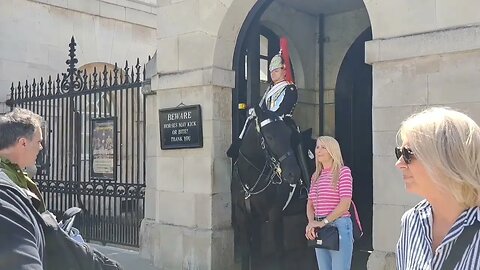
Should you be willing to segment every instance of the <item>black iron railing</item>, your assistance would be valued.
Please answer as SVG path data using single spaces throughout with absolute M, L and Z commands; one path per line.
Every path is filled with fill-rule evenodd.
M 145 99 L 141 92 L 142 79 L 145 72 L 138 59 L 135 65 L 130 67 L 127 61 L 122 69 L 116 63 L 109 68 L 106 64 L 99 73 L 95 67 L 90 74 L 85 70 L 77 70 L 76 45 L 73 36 L 69 45 L 68 72 L 31 82 L 11 84 L 11 98 L 6 102 L 11 108 L 18 107 L 29 109 L 41 115 L 44 120 L 44 149 L 37 158 L 37 174 L 34 178 L 43 193 L 48 208 L 57 213 L 61 213 L 70 207 L 77 206 L 83 208 L 84 212 L 78 225 L 85 239 L 138 247 L 140 222 L 144 215 L 145 167 Z

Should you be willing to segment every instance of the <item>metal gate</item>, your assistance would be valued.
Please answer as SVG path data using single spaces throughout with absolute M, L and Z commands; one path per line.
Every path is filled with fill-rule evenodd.
M 140 223 L 144 215 L 145 169 L 145 99 L 141 92 L 141 78 L 144 78 L 144 71 L 137 60 L 137 65 L 130 67 L 127 61 L 124 68 L 118 68 L 117 64 L 108 71 L 106 64 L 100 72 L 95 69 L 89 74 L 84 70 L 77 70 L 76 45 L 73 36 L 70 45 L 67 73 L 30 82 L 11 84 L 11 98 L 6 102 L 11 108 L 20 107 L 34 111 L 44 118 L 44 149 L 37 158 L 37 171 L 34 179 L 43 193 L 47 208 L 58 215 L 70 207 L 80 206 L 84 211 L 77 225 L 85 239 L 130 246 L 139 246 L 139 233 Z

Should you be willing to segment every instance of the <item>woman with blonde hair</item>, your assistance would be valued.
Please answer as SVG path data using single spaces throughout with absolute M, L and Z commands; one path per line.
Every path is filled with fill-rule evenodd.
M 317 139 L 315 154 L 316 169 L 311 178 L 311 184 L 307 206 L 307 212 L 308 224 L 306 228 L 306 238 L 313 241 L 316 237 L 315 229 L 324 227 L 325 225 L 330 224 L 337 227 L 339 236 L 339 251 L 318 248 L 315 249 L 319 269 L 324 270 L 334 269 L 335 270 L 350 270 L 353 247 L 352 222 L 350 218 L 349 208 L 351 203 L 352 193 L 352 183 L 353 181 L 350 169 L 344 164 L 339 144 L 333 137 L 326 136 L 322 136 Z
M 464 114 L 448 108 L 441 108 L 435 107 L 411 116 L 402 123 L 398 135 L 401 140 L 401 146 L 394 149 L 397 159 L 396 166 L 402 173 L 405 186 L 407 191 L 419 195 L 425 199 L 404 214 L 401 221 L 401 232 L 397 247 L 397 269 L 447 269 L 452 270 L 469 269 L 480 269 L 480 156 L 480 128 L 471 118 Z

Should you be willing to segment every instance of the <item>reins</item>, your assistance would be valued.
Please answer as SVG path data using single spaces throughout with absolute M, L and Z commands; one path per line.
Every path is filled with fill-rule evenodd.
M 270 152 L 268 145 L 265 141 L 264 137 L 261 131 L 261 128 L 269 124 L 278 121 L 282 121 L 278 118 L 271 119 L 267 119 L 259 123 L 257 117 L 253 117 L 253 120 L 255 120 L 257 133 L 260 135 L 260 145 L 263 151 L 265 156 L 265 162 L 262 170 L 258 169 L 239 149 L 239 157 L 246 161 L 248 165 L 256 169 L 256 171 L 260 173 L 252 187 L 245 183 L 242 178 L 238 169 L 238 164 L 239 159 L 235 162 L 234 166 L 241 185 L 245 193 L 245 199 L 248 199 L 251 195 L 255 195 L 260 193 L 264 191 L 271 184 L 283 184 L 282 175 L 282 171 L 280 165 L 281 162 L 287 158 L 294 155 L 291 149 L 284 154 L 277 160 Z M 257 187 L 261 181 L 268 179 L 263 187 L 256 190 Z M 276 177 L 279 181 L 274 181 Z M 268 167 L 268 173 L 265 173 Z
M 249 165 L 254 168 L 260 173 L 252 187 L 249 187 L 248 184 L 244 184 L 244 182 L 238 168 L 238 164 L 239 158 L 235 163 L 234 169 L 239 179 L 239 181 L 245 193 L 245 199 L 248 199 L 251 195 L 255 195 L 260 193 L 264 191 L 271 183 L 273 181 L 269 180 L 267 183 L 264 187 L 259 190 L 255 191 L 255 190 L 262 179 L 264 178 L 261 176 L 266 175 L 271 179 L 271 176 L 275 174 L 273 174 L 270 166 L 268 166 L 268 161 L 266 160 L 264 164 L 263 169 L 260 171 L 255 165 L 251 163 L 245 155 L 240 151 L 239 150 L 240 157 L 242 157 L 248 164 Z M 265 170 L 270 167 L 270 172 L 267 174 L 265 174 Z

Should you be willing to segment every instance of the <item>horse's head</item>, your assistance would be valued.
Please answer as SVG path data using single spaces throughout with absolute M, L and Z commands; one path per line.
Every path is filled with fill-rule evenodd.
M 266 150 L 274 160 L 273 161 L 279 164 L 281 170 L 279 174 L 283 180 L 290 184 L 295 184 L 301 178 L 301 173 L 292 145 L 292 137 L 294 134 L 294 130 L 287 125 L 283 120 L 272 113 L 263 111 L 256 105 L 255 111 L 258 121 L 258 123 L 263 140 L 264 146 Z

